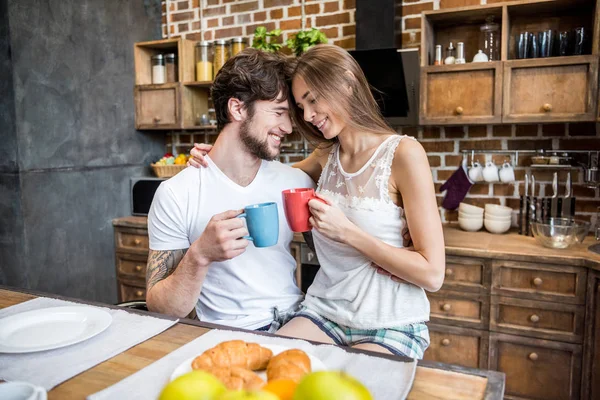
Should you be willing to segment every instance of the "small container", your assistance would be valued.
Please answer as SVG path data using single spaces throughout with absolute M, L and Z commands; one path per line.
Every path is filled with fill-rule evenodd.
M 229 58 L 230 48 L 229 43 L 225 40 L 221 40 L 214 41 L 214 75 L 216 76 L 221 67 L 226 63 Z
M 231 55 L 232 57 L 236 55 L 247 47 L 247 42 L 245 38 L 239 37 L 237 38 L 233 38 L 231 41 Z
M 211 42 L 205 41 L 201 41 L 196 44 L 195 51 L 196 73 L 196 81 L 212 81 L 214 77 L 213 70 L 213 46 Z
M 176 82 L 178 79 L 177 57 L 175 53 L 170 53 L 165 55 L 166 71 L 166 82 Z
M 486 23 L 480 27 L 481 36 L 480 37 L 480 44 L 479 48 L 487 55 L 489 61 L 498 61 L 500 58 L 499 50 L 500 46 L 500 25 L 494 22 L 494 17 L 489 15 L 486 19 Z
M 441 65 L 442 63 L 442 46 L 440 45 L 436 45 L 435 48 L 435 58 L 434 65 Z
M 450 42 L 448 49 L 447 47 L 446 57 L 444 61 L 444 64 L 448 65 L 453 64 L 455 64 L 455 49 L 452 42 Z
M 457 56 L 455 60 L 455 64 L 464 64 L 466 63 L 465 56 L 464 47 L 464 43 L 462 42 L 458 42 L 457 45 Z
M 151 57 L 152 72 L 152 84 L 164 84 L 166 81 L 166 72 L 165 59 L 162 54 L 158 54 Z

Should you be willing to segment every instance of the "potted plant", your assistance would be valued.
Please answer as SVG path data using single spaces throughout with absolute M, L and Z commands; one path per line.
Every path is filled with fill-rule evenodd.
M 283 44 L 272 42 L 274 38 L 278 38 L 281 34 L 281 30 L 279 29 L 273 30 L 268 32 L 265 26 L 260 26 L 255 29 L 254 37 L 252 43 L 252 47 L 261 50 L 268 52 L 276 52 L 280 50 Z
M 287 40 L 287 47 L 297 56 L 299 56 L 313 46 L 322 43 L 327 43 L 328 41 L 327 36 L 318 29 L 313 27 L 309 30 L 304 30 L 300 31 L 295 35 Z

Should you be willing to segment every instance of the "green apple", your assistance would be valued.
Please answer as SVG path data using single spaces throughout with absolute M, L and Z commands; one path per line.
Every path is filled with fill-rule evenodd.
M 182 375 L 166 385 L 159 396 L 159 400 L 213 400 L 219 395 L 227 391 L 226 386 L 213 375 L 203 371 L 196 370 Z
M 279 400 L 279 397 L 274 394 L 268 392 L 262 391 L 248 391 L 241 390 L 237 391 L 229 391 L 219 396 L 214 400 Z
M 307 375 L 301 380 L 294 394 L 293 400 L 373 400 L 372 396 L 366 387 L 353 377 L 343 372 L 335 371 L 319 371 Z

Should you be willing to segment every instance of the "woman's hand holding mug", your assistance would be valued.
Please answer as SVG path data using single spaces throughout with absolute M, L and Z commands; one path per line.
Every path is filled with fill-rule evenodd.
M 204 167 L 208 167 L 208 162 L 203 157 L 209 153 L 213 146 L 209 144 L 201 144 L 195 143 L 194 148 L 190 151 L 191 157 L 187 163 L 188 166 L 192 166 L 197 168 Z

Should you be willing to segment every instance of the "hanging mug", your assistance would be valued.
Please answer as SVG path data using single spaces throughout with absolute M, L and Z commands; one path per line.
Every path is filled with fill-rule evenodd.
M 499 176 L 501 181 L 505 183 L 507 183 L 514 182 L 515 178 L 514 172 L 513 168 L 509 162 L 504 162 L 501 168 L 500 167 Z
M 483 177 L 486 182 L 495 182 L 499 181 L 498 169 L 496 165 L 491 161 L 486 162 L 486 166 L 483 170 Z
M 483 169 L 480 163 L 476 161 L 472 163 L 472 167 L 469 169 L 468 174 L 470 179 L 474 182 L 480 182 L 484 180 L 483 173 Z

